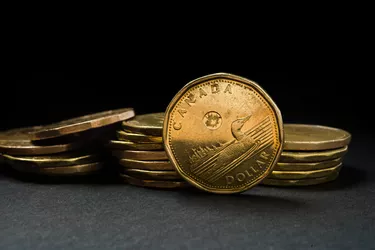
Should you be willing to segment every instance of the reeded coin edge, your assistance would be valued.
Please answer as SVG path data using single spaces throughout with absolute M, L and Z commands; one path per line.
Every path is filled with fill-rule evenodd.
M 258 83 L 242 77 L 227 73 L 215 73 L 209 75 L 203 76 L 195 79 L 187 83 L 173 98 L 167 107 L 163 124 L 163 139 L 165 147 L 165 150 L 169 159 L 172 163 L 176 170 L 181 176 L 181 177 L 194 186 L 203 190 L 214 193 L 221 194 L 241 193 L 249 189 L 258 184 L 269 175 L 268 174 L 272 172 L 283 150 L 284 142 L 284 135 L 282 115 L 278 107 L 266 91 L 261 88 Z M 278 141 L 275 148 L 275 156 L 269 168 L 260 176 L 256 179 L 238 186 L 234 186 L 231 188 L 223 189 L 227 186 L 215 186 L 209 187 L 209 185 L 203 184 L 201 183 L 192 175 L 183 171 L 174 155 L 169 139 L 169 132 L 171 111 L 178 103 L 181 98 L 186 94 L 188 90 L 203 82 L 213 80 L 217 78 L 238 81 L 256 90 L 265 100 L 274 113 L 279 133 Z

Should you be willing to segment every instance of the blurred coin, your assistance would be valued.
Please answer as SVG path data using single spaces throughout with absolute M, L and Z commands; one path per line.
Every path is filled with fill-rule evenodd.
M 310 162 L 298 163 L 294 162 L 288 163 L 278 162 L 275 168 L 274 167 L 274 171 L 310 171 L 322 169 L 325 169 L 336 166 L 340 163 L 341 163 L 343 159 L 341 158 L 337 158 L 337 159 L 319 162 Z
M 168 158 L 165 152 L 166 151 L 145 151 L 127 150 L 112 150 L 112 155 L 120 159 L 126 158 L 124 159 L 142 160 L 153 161 L 164 160 L 168 160 Z
M 267 178 L 262 181 L 263 186 L 264 185 L 275 186 L 305 186 L 316 185 L 333 181 L 339 176 L 339 172 L 332 172 L 331 174 L 323 177 L 318 178 L 306 179 L 289 180 L 283 179 L 275 179 Z
M 154 171 L 148 170 L 134 169 L 124 168 L 123 171 L 123 173 L 137 178 L 146 179 L 166 180 L 181 180 L 181 176 L 175 171 Z
M 351 138 L 351 134 L 341 129 L 330 127 L 317 125 L 299 124 L 285 124 L 284 127 L 285 134 L 285 138 L 283 150 L 296 150 L 301 151 L 334 149 L 346 146 L 350 143 Z
M 39 140 L 43 139 L 59 137 L 65 135 L 89 130 L 94 128 L 98 128 L 113 124 L 133 117 L 135 114 L 132 108 L 125 108 L 121 109 L 113 110 L 96 113 L 74 118 L 43 126 L 39 129 L 29 132 L 30 140 Z
M 145 143 L 139 144 L 141 143 L 136 143 L 124 141 L 111 140 L 107 145 L 108 147 L 112 149 L 131 150 L 163 150 L 164 148 L 163 144 L 149 143 Z
M 120 130 L 118 131 L 117 132 L 117 138 L 120 140 L 129 141 L 137 143 L 162 143 L 162 137 L 158 136 L 151 136 L 140 134 L 133 133 Z
M 47 140 L 35 142 L 31 141 L 29 137 L 29 133 L 40 129 L 42 127 L 38 126 L 36 127 L 31 127 L 19 128 L 0 132 L 0 152 L 2 153 L 14 155 L 42 155 L 58 153 L 70 151 L 79 148 L 83 146 L 84 142 L 80 136 L 81 135 L 75 135 L 59 138 L 62 140 Z
M 129 132 L 146 134 L 147 135 L 162 136 L 163 123 L 164 119 L 164 113 L 149 113 L 151 114 L 147 114 L 137 115 L 133 118 L 129 120 L 124 121 L 122 124 L 124 130 Z
M 124 159 L 120 159 L 119 163 L 123 166 L 127 168 L 139 169 L 146 170 L 150 170 L 154 171 L 165 170 L 175 171 L 172 164 L 168 161 L 144 161 L 140 160 Z
M 132 185 L 144 187 L 159 188 L 186 188 L 191 187 L 187 182 L 183 181 L 169 181 L 155 180 L 151 180 L 139 179 L 125 174 L 121 174 L 121 177 L 125 179 L 127 183 L 131 184 Z
M 28 166 L 39 167 L 39 168 L 48 167 L 56 167 L 85 164 L 99 161 L 99 155 L 78 153 L 74 153 L 68 153 L 58 154 L 39 156 L 15 156 L 4 154 L 3 156 L 9 164 L 24 164 Z
M 341 168 L 342 164 L 343 163 L 339 163 L 338 165 L 333 167 L 324 169 L 308 171 L 274 171 L 266 178 L 277 179 L 307 179 L 323 177 L 331 174 L 335 172 L 339 172 Z
M 347 146 L 340 148 L 331 150 L 315 151 L 305 151 L 307 152 L 299 151 L 283 151 L 279 160 L 279 162 L 301 162 L 299 163 L 308 162 L 315 162 L 326 161 L 338 158 L 341 158 L 347 154 L 348 150 L 348 146 Z
M 12 164 L 11 166 L 15 169 L 21 172 L 27 172 L 40 174 L 47 175 L 80 175 L 89 174 L 97 171 L 103 168 L 104 163 L 95 162 L 97 163 L 91 163 L 78 165 L 59 167 L 40 168 L 30 167 L 25 167 L 23 163 L 22 165 L 16 164 Z

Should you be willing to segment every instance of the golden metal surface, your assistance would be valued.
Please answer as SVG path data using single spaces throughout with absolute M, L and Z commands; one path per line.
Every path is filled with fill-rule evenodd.
M 285 135 L 284 150 L 296 150 L 300 151 L 317 150 L 322 150 L 333 149 L 342 147 L 347 146 L 350 142 L 351 138 L 351 134 L 341 129 L 323 126 L 318 125 L 296 124 L 285 124 L 284 127 Z
M 315 162 L 293 163 L 286 163 L 278 162 L 274 169 L 274 171 L 310 171 L 330 168 L 336 166 L 340 163 L 341 163 L 343 159 L 341 158 L 337 158 L 337 159 L 319 162 Z
M 131 176 L 125 174 L 121 174 L 120 176 L 125 179 L 127 183 L 131 184 L 131 185 L 144 187 L 159 188 L 187 188 L 192 186 L 187 183 L 188 182 L 182 181 L 172 181 L 152 180 L 147 180 L 135 178 Z
M 73 140 L 61 140 L 49 141 L 46 143 L 34 142 L 30 140 L 29 133 L 40 129 L 42 126 L 38 126 L 32 127 L 19 128 L 0 132 L 0 152 L 2 153 L 14 155 L 44 155 L 65 152 L 80 148 L 84 144 L 82 140 L 79 140 L 79 136 L 73 136 L 68 139 L 73 139 L 73 137 L 77 137 Z
M 108 147 L 113 149 L 128 150 L 148 150 L 152 151 L 163 150 L 164 148 L 163 144 L 148 143 L 144 143 L 140 144 L 141 143 L 136 143 L 124 141 L 111 140 L 107 145 Z
M 180 175 L 175 171 L 155 171 L 147 170 L 135 169 L 123 168 L 122 172 L 128 175 L 132 176 L 136 178 L 145 179 L 165 180 L 180 180 L 182 179 Z
M 129 159 L 138 160 L 153 161 L 164 160 L 168 160 L 168 158 L 165 152 L 166 151 L 145 151 L 127 150 L 112 150 L 112 155 L 120 159 L 124 159 L 122 158 Z
M 347 146 L 340 148 L 331 150 L 317 151 L 283 151 L 279 160 L 279 162 L 297 162 L 301 163 L 306 162 L 315 162 L 326 161 L 344 157 L 347 154 L 348 150 L 348 146 Z
M 139 169 L 146 170 L 150 170 L 155 171 L 164 170 L 175 171 L 175 170 L 172 164 L 168 161 L 144 161 L 140 160 L 124 159 L 120 159 L 119 162 L 121 165 L 127 168 Z
M 342 163 L 339 163 L 339 164 L 335 166 L 330 168 L 317 170 L 307 171 L 274 171 L 266 178 L 277 179 L 307 179 L 323 177 L 331 174 L 334 172 L 339 172 L 342 166 Z
M 137 115 L 133 118 L 122 123 L 122 126 L 124 130 L 129 132 L 146 134 L 147 135 L 162 136 L 163 123 L 164 117 L 164 113 L 149 113 L 151 114 L 147 114 Z
M 98 128 L 113 124 L 134 117 L 135 114 L 133 108 L 125 108 L 121 109 L 106 111 L 87 115 L 66 120 L 44 126 L 38 130 L 33 131 L 29 133 L 31 140 L 39 140 L 43 139 L 59 137 L 65 135 L 89 130 L 94 128 Z
M 199 78 L 190 82 L 178 92 L 167 108 L 163 130 L 163 139 L 168 157 L 182 177 L 193 185 L 203 190 L 215 193 L 237 193 L 242 192 L 256 185 L 272 171 L 281 154 L 283 143 L 283 126 L 281 114 L 276 105 L 263 89 L 253 81 L 234 75 L 223 73 L 218 73 Z
M 51 175 L 51 176 L 56 175 L 83 175 L 92 173 L 98 171 L 103 168 L 103 163 L 95 162 L 97 163 L 91 163 L 78 165 L 59 167 L 40 168 L 30 167 L 26 167 L 25 164 L 12 164 L 11 166 L 15 169 L 21 172 L 36 173 L 36 174 Z
M 117 135 L 117 137 L 119 140 L 130 141 L 136 143 L 162 143 L 162 137 L 160 136 L 151 136 L 142 134 L 138 134 L 124 131 L 118 130 L 120 131 L 116 131 Z
M 31 166 L 37 168 L 54 167 L 58 167 L 74 165 L 78 165 L 90 163 L 99 161 L 100 158 L 99 155 L 91 154 L 77 153 L 71 154 L 73 153 L 66 153 L 62 154 L 56 154 L 40 156 L 15 156 L 4 154 L 2 155 L 9 164 L 25 164 L 25 166 Z
M 289 180 L 275 179 L 267 178 L 263 180 L 261 184 L 263 185 L 276 186 L 308 186 L 321 184 L 333 181 L 339 176 L 339 172 L 334 172 L 331 174 L 323 177 L 317 178 L 307 179 Z

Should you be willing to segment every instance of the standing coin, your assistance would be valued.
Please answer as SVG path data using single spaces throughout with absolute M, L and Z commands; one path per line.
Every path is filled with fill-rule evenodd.
M 295 124 L 285 124 L 284 127 L 285 135 L 284 150 L 296 150 L 300 151 L 333 149 L 342 147 L 347 146 L 350 142 L 351 138 L 351 134 L 341 129 L 323 126 L 317 125 Z
M 283 126 L 281 114 L 277 106 L 263 89 L 253 81 L 234 75 L 223 73 L 218 73 L 199 78 L 188 83 L 173 99 L 167 108 L 163 130 L 163 139 L 168 157 L 182 177 L 190 183 L 203 190 L 215 193 L 238 193 L 246 190 L 261 182 L 273 169 L 281 154 L 283 143 Z
M 161 136 L 162 134 L 163 125 L 164 117 L 164 113 L 152 113 L 150 114 L 136 115 L 133 119 L 127 120 L 122 123 L 122 126 L 125 131 L 127 131 L 135 133 L 140 133 L 148 135 Z
M 134 110 L 131 108 L 125 108 L 121 109 L 106 111 L 83 116 L 70 119 L 44 126 L 37 130 L 33 131 L 29 133 L 31 140 L 38 140 L 58 137 L 74 133 L 86 131 L 94 128 L 98 128 L 113 124 L 130 118 L 134 117 Z

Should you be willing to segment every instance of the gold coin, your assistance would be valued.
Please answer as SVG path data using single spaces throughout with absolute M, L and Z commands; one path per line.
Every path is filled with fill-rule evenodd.
M 119 130 L 118 132 L 117 130 L 117 138 L 120 140 L 128 141 L 136 143 L 162 143 L 162 137 L 160 136 L 151 136 L 140 134 L 133 133 Z
M 296 150 L 301 151 L 334 149 L 346 146 L 350 143 L 351 138 L 351 134 L 341 129 L 323 126 L 318 125 L 296 124 L 284 124 L 285 137 L 284 146 L 284 150 Z
M 38 130 L 33 131 L 29 133 L 31 140 L 39 140 L 43 139 L 59 137 L 65 135 L 90 130 L 90 129 L 103 127 L 109 125 L 134 117 L 135 114 L 133 108 L 125 108 L 121 109 L 106 111 L 87 115 L 66 120 L 44 126 Z
M 181 176 L 175 171 L 156 171 L 146 170 L 136 169 L 124 168 L 123 171 L 123 173 L 137 178 L 146 179 L 166 180 L 181 180 Z
M 172 181 L 152 180 L 147 180 L 135 178 L 131 176 L 125 174 L 121 174 L 121 177 L 125 179 L 127 183 L 131 184 L 131 185 L 144 187 L 161 188 L 184 188 L 191 187 L 187 182 L 183 181 Z
M 168 160 L 168 158 L 165 152 L 166 151 L 145 151 L 127 150 L 112 150 L 112 155 L 120 159 L 126 158 L 124 159 L 142 160 L 149 161 Z
M 162 170 L 162 171 L 165 170 L 175 171 L 172 164 L 168 161 L 144 161 L 140 160 L 124 159 L 120 159 L 119 163 L 123 166 L 127 168 L 132 168 L 137 169 L 157 171 Z
M 332 150 L 316 151 L 309 151 L 305 152 L 301 151 L 283 151 L 279 160 L 279 162 L 297 162 L 301 163 L 306 162 L 315 162 L 326 161 L 338 158 L 341 158 L 345 156 L 348 151 L 348 146 Z
M 91 154 L 82 154 L 84 153 L 76 154 L 78 153 L 73 154 L 69 154 L 63 153 L 65 154 L 58 154 L 39 156 L 15 156 L 4 154 L 3 155 L 7 162 L 11 164 L 13 163 L 18 164 L 25 164 L 25 166 L 32 166 L 36 168 L 56 167 L 85 164 L 99 161 L 99 155 Z
M 125 131 L 127 131 L 135 133 L 140 133 L 148 135 L 160 136 L 162 135 L 162 131 L 164 118 L 164 113 L 149 113 L 151 114 L 147 114 L 137 115 L 133 118 L 129 120 L 122 122 L 122 126 Z
M 276 186 L 305 186 L 316 185 L 333 181 L 339 176 L 339 172 L 333 172 L 332 174 L 322 177 L 318 178 L 306 179 L 290 180 L 282 179 L 275 179 L 267 178 L 263 180 L 261 184 L 263 185 Z
M 163 150 L 164 148 L 163 144 L 149 143 L 145 143 L 139 144 L 141 143 L 136 143 L 124 141 L 110 140 L 107 146 L 113 149 L 128 150 L 149 150 L 151 151 L 156 150 Z
M 79 148 L 83 146 L 83 140 L 80 140 L 80 136 L 76 135 L 69 137 L 59 138 L 62 140 L 31 141 L 29 137 L 29 133 L 41 129 L 40 125 L 35 127 L 31 127 L 19 128 L 0 132 L 0 152 L 5 154 L 18 155 L 42 155 L 58 153 L 70 151 Z
M 266 178 L 277 179 L 307 179 L 323 177 L 331 174 L 334 172 L 339 172 L 341 168 L 342 164 L 343 163 L 339 163 L 337 166 L 325 169 L 316 170 L 310 171 L 274 171 Z
M 49 175 L 53 176 L 54 175 L 81 175 L 88 174 L 101 170 L 103 167 L 103 163 L 97 162 L 95 163 L 91 163 L 78 165 L 59 167 L 38 168 L 32 167 L 25 167 L 23 163 L 22 165 L 16 164 L 12 164 L 11 166 L 15 169 L 21 172 L 37 173 L 38 174 Z
M 283 141 L 283 126 L 281 114 L 277 106 L 262 88 L 254 82 L 238 76 L 224 73 L 218 73 L 199 78 L 190 82 L 178 92 L 167 108 L 164 125 L 163 139 L 168 157 L 182 177 L 193 185 L 203 190 L 215 193 L 237 193 L 242 192 L 256 185 L 270 173 L 276 164 L 282 151 Z
M 343 159 L 341 158 L 337 158 L 337 159 L 325 161 L 317 162 L 310 162 L 298 163 L 294 162 L 288 163 L 278 162 L 274 169 L 274 171 L 311 171 L 321 169 L 325 169 L 336 166 L 340 163 L 341 163 Z

